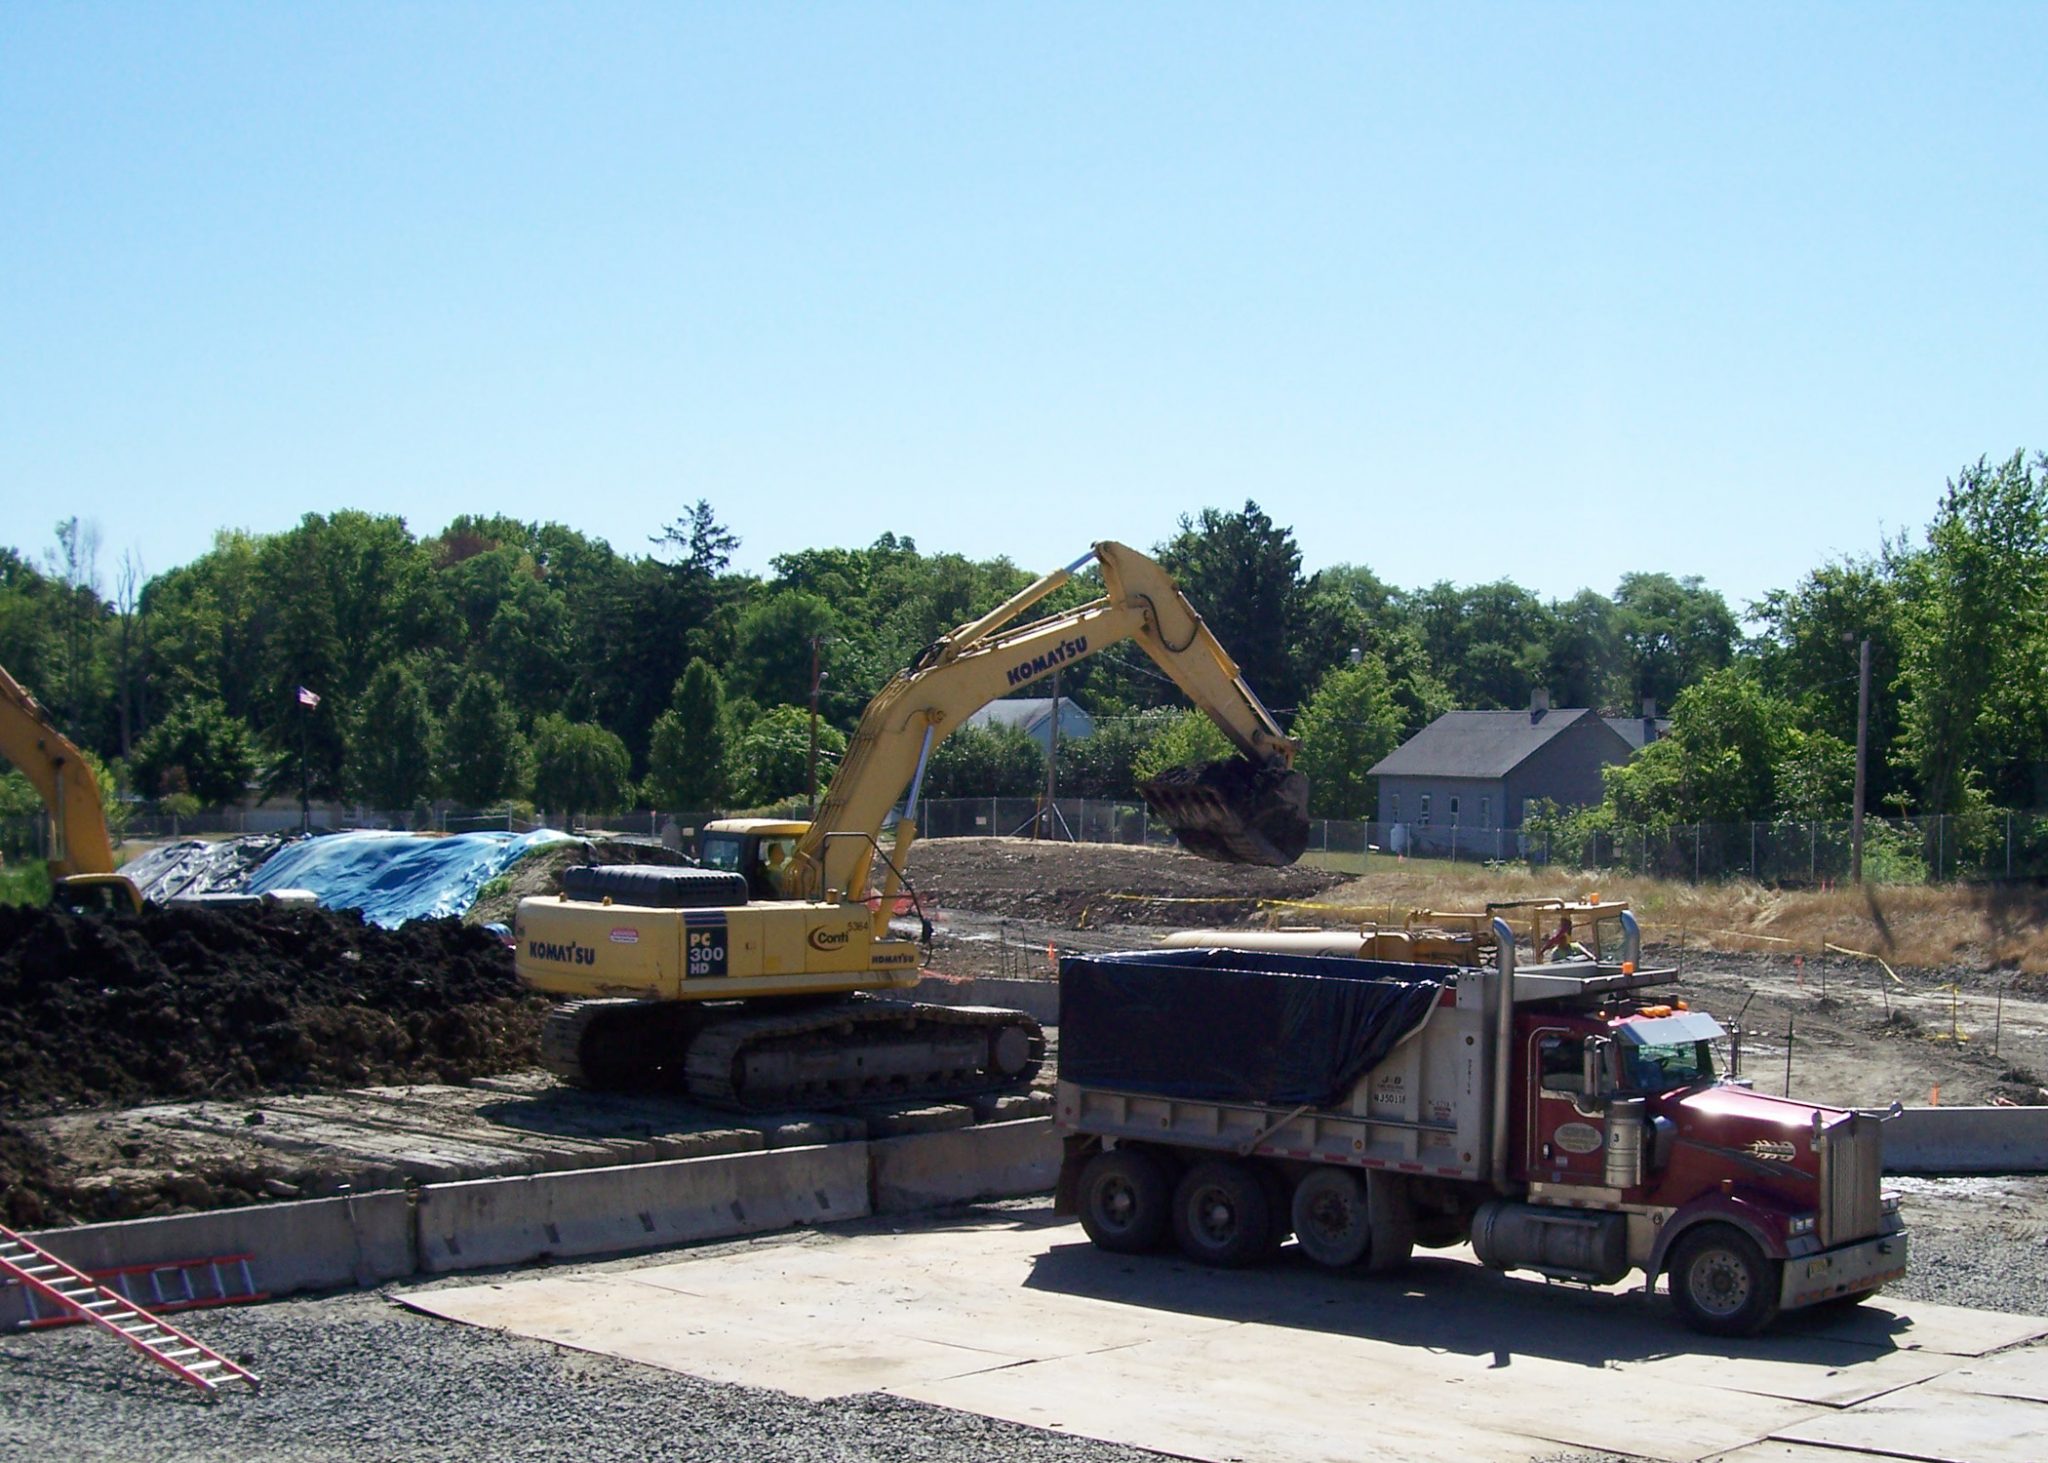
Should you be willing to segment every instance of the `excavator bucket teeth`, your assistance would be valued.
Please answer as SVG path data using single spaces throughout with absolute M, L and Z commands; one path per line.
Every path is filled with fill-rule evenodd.
M 1273 866 L 1292 865 L 1308 845 L 1308 783 L 1305 775 L 1275 763 L 1261 766 L 1241 756 L 1189 767 L 1176 768 L 1141 785 L 1139 790 L 1154 813 L 1172 826 L 1184 850 L 1219 862 Z

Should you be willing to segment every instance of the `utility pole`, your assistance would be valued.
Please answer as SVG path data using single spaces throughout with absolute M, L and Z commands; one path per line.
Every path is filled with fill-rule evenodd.
M 1863 876 L 1862 871 L 1870 697 L 1871 642 L 1866 636 L 1861 643 L 1859 662 L 1859 705 L 1852 815 L 1852 882 L 1861 886 Z
M 1056 822 L 1056 763 L 1059 735 L 1060 671 L 1055 669 L 1052 681 L 1052 707 L 1050 716 L 1046 768 L 1044 825 L 1046 837 L 1052 837 Z
M 808 801 L 808 815 L 815 818 L 818 798 L 818 708 L 822 675 L 820 665 L 820 645 L 822 637 L 814 634 L 810 639 L 811 658 L 809 704 Z

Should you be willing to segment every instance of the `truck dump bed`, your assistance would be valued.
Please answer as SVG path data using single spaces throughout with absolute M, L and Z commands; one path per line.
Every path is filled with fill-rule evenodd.
M 1157 951 L 1066 957 L 1061 961 L 1060 1074 L 1063 1082 L 1173 1099 L 1255 1104 L 1333 1106 L 1429 1015 L 1457 974 L 1442 966 L 1220 949 L 1170 949 Z

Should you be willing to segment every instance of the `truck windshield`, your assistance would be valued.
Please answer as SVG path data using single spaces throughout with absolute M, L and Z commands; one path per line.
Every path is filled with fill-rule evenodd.
M 1622 1044 L 1623 1086 L 1630 1091 L 1653 1093 L 1715 1080 L 1710 1044 L 1707 1040 L 1683 1043 L 1642 1045 Z

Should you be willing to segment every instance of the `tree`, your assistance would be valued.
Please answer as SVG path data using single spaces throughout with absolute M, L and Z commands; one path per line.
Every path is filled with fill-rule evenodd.
M 1269 706 L 1296 705 L 1300 687 L 1294 675 L 1293 648 L 1304 587 L 1300 575 L 1300 554 L 1290 530 L 1279 526 L 1250 499 L 1236 515 L 1205 507 L 1195 519 L 1182 516 L 1177 533 L 1156 555 L 1241 669 L 1246 681 Z
M 621 739 L 598 724 L 572 721 L 556 712 L 537 721 L 533 737 L 534 797 L 542 809 L 562 811 L 565 825 L 572 826 L 577 812 L 606 814 L 624 806 L 630 791 L 630 758 Z
M 1196 710 L 1184 710 L 1174 717 L 1135 760 L 1133 771 L 1139 782 L 1149 781 L 1176 767 L 1190 766 L 1236 755 L 1236 749 L 1207 715 Z
M 1559 706 L 1635 711 L 1621 645 L 1620 615 L 1613 601 L 1593 590 L 1583 590 L 1569 600 L 1550 607 L 1551 634 L 1544 679 Z
M 1620 821 L 1649 823 L 1750 821 L 1769 817 L 1778 808 L 1778 768 L 1791 746 L 1791 707 L 1765 692 L 1751 668 L 1733 666 L 1714 672 L 1679 694 L 1672 710 L 1670 731 L 1625 763 L 1605 769 L 1607 801 Z
M 1981 459 L 1950 481 L 1922 553 L 1895 555 L 1905 595 L 1905 644 L 1900 682 L 1906 691 L 1903 748 L 1918 778 L 1924 809 L 1937 815 L 1962 811 L 1973 773 L 1985 782 L 1987 794 L 2010 803 L 2028 798 L 2031 764 L 2043 757 L 2048 671 L 2042 664 L 2048 603 L 2048 455 L 2030 463 L 2017 453 L 1996 468 Z
M 742 806 L 761 807 L 789 798 L 803 796 L 808 786 L 809 717 L 807 707 L 783 705 L 769 708 L 752 719 L 734 738 L 728 755 L 727 774 L 734 800 Z M 818 729 L 820 796 L 829 782 L 829 770 L 845 752 L 846 738 L 835 726 L 821 722 Z
M 1007 723 L 958 727 L 932 750 L 922 795 L 935 798 L 1008 796 L 1025 797 L 1040 793 L 1044 785 L 1044 746 L 1021 728 Z
M 482 809 L 512 794 L 520 783 L 526 748 L 514 716 L 496 679 L 487 674 L 475 671 L 464 678 L 442 730 L 443 777 L 446 793 L 464 806 Z
M 810 693 L 813 639 L 829 640 L 837 634 L 837 619 L 830 604 L 813 594 L 795 589 L 770 592 L 743 609 L 739 615 L 732 671 L 735 687 L 762 704 L 806 704 Z
M 1096 718 L 1094 733 L 1086 738 L 1062 738 L 1058 747 L 1058 785 L 1062 794 L 1086 798 L 1129 799 L 1135 797 L 1139 777 L 1134 769 L 1154 741 L 1180 718 L 1182 711 L 1168 706 L 1149 710 Z
M 255 770 L 255 760 L 246 728 L 216 699 L 194 698 L 183 702 L 138 741 L 130 770 L 138 791 L 150 799 L 186 792 L 206 806 L 239 803 Z
M 427 798 L 436 787 L 440 731 L 417 665 L 408 660 L 391 662 L 378 669 L 348 717 L 348 747 L 344 770 L 344 785 L 350 795 L 384 809 L 408 809 Z
M 1311 815 L 1328 818 L 1367 819 L 1375 816 L 1375 786 L 1367 771 L 1400 743 L 1401 714 L 1393 696 L 1384 664 L 1375 657 L 1363 657 L 1358 665 L 1330 671 L 1294 721 L 1290 733 L 1302 743 L 1296 766 L 1309 777 Z
M 700 657 L 692 660 L 673 690 L 670 707 L 657 720 L 652 730 L 649 761 L 648 796 L 655 805 L 674 810 L 707 811 L 721 807 L 727 794 L 728 727 L 723 684 L 716 670 Z
M 1766 689 L 1794 704 L 1800 725 L 1850 747 L 1852 756 L 1858 727 L 1858 660 L 1861 640 L 1871 640 L 1871 689 L 1867 803 L 1876 808 L 1903 786 L 1902 771 L 1890 754 L 1900 730 L 1899 697 L 1894 688 L 1900 677 L 1905 631 L 1898 579 L 1889 562 L 1878 560 L 1833 562 L 1809 573 L 1791 590 L 1774 590 L 1751 608 L 1751 616 L 1761 627 L 1751 649 Z
M 1679 691 L 1731 662 L 1738 629 L 1735 619 L 1719 592 L 1708 589 L 1697 575 L 1678 579 L 1662 573 L 1633 573 L 1623 577 L 1614 596 L 1627 671 L 1635 698 L 1655 698 L 1661 708 L 1673 706 Z

